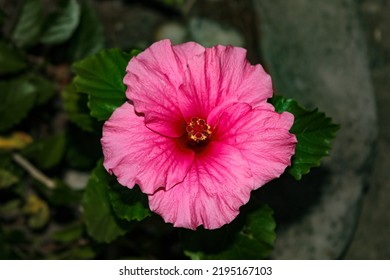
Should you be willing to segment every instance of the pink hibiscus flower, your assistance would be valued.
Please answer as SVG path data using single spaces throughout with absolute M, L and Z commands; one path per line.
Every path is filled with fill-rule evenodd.
M 126 96 L 130 100 L 116 109 L 103 128 L 102 144 L 104 156 L 104 167 L 111 173 L 116 175 L 119 183 L 130 188 L 138 184 L 142 192 L 148 195 L 150 209 L 161 216 L 167 222 L 179 227 L 194 229 L 201 225 L 208 229 L 218 228 L 232 221 L 239 213 L 239 208 L 249 201 L 251 191 L 280 176 L 289 165 L 296 146 L 296 136 L 288 132 L 293 123 L 293 115 L 287 112 L 280 114 L 275 111 L 273 106 L 265 101 L 272 96 L 272 87 L 271 78 L 260 65 L 253 66 L 248 63 L 245 49 L 229 46 L 217 46 L 207 49 L 193 42 L 172 46 L 170 40 L 163 40 L 155 43 L 143 52 L 130 60 L 124 82 L 127 86 Z

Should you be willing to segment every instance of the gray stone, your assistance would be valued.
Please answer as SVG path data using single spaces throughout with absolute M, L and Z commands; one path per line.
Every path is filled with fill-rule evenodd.
M 175 44 L 183 43 L 187 41 L 194 41 L 206 47 L 210 47 L 218 44 L 225 45 L 244 46 L 244 40 L 242 35 L 237 30 L 230 26 L 205 18 L 194 17 L 189 19 L 188 24 L 185 26 L 177 22 L 172 22 L 172 21 L 162 24 L 157 30 L 155 40 L 160 40 L 166 38 L 170 39 Z
M 90 172 L 84 172 L 76 170 L 70 169 L 65 172 L 63 179 L 66 184 L 71 188 L 74 190 L 82 190 L 86 188 L 90 176 Z
M 100 1 L 98 2 L 94 2 L 99 16 L 104 24 L 108 47 L 119 47 L 127 51 L 134 48 L 143 49 L 147 48 L 155 39 L 155 30 L 165 19 L 163 15 L 156 10 L 146 7 L 139 3 L 128 5 L 123 1 Z
M 324 170 L 324 175 L 310 181 L 312 188 L 320 188 L 320 192 L 312 192 L 312 196 L 301 198 L 304 202 L 316 201 L 295 220 L 285 224 L 281 223 L 278 229 L 278 237 L 272 259 L 332 259 L 339 258 L 345 250 L 353 234 L 360 209 L 363 190 L 371 178 L 370 165 L 373 156 L 372 152 L 377 133 L 376 107 L 370 77 L 365 42 L 359 25 L 355 2 L 351 0 L 336 1 L 306 0 L 286 1 L 278 0 L 253 1 L 259 15 L 262 38 L 262 50 L 277 93 L 296 99 L 308 108 L 318 107 L 337 123 L 341 125 L 330 156 L 325 159 L 320 170 Z M 299 192 L 300 185 L 294 187 Z
M 225 45 L 244 46 L 245 43 L 243 37 L 237 30 L 232 27 L 224 25 L 209 19 L 195 17 L 190 19 L 189 26 L 189 30 L 190 38 L 195 41 L 206 47 L 210 47 L 218 44 Z
M 158 41 L 164 39 L 170 39 L 173 44 L 178 44 L 186 42 L 187 34 L 188 33 L 186 27 L 178 22 L 174 22 L 172 21 L 164 24 L 159 27 L 158 28 L 156 32 L 156 38 L 155 36 L 156 41 Z
M 352 242 L 344 256 L 345 259 L 375 259 L 390 260 L 390 217 L 389 213 L 390 189 L 390 112 L 389 108 L 390 102 L 390 82 L 389 78 L 390 68 L 390 24 L 390 0 L 363 0 L 358 2 L 360 7 L 359 11 L 362 17 L 362 25 L 365 31 L 366 39 L 370 47 L 369 49 L 371 72 L 377 101 L 378 119 L 378 143 L 376 149 L 377 156 L 374 162 L 374 184 L 369 188 L 364 200 L 364 205 L 359 220 L 358 226 Z

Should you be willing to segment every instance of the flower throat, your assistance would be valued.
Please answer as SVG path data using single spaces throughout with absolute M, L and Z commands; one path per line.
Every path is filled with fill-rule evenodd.
M 211 133 L 210 127 L 206 122 L 204 119 L 193 117 L 189 123 L 186 128 L 186 131 L 188 135 L 188 139 L 192 142 L 194 142 L 198 144 L 203 142 L 208 139 L 212 132 Z

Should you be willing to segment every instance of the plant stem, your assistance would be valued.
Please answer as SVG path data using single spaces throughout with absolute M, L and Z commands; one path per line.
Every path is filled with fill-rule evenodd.
M 26 159 L 18 153 L 14 153 L 12 156 L 13 160 L 29 173 L 32 177 L 40 182 L 50 189 L 54 189 L 55 187 L 55 182 L 44 174 L 34 166 Z

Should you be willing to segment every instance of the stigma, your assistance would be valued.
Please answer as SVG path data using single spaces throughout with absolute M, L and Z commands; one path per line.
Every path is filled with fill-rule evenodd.
M 204 119 L 193 117 L 186 127 L 186 131 L 189 139 L 194 141 L 197 143 L 207 140 L 208 138 L 211 134 L 210 126 L 208 125 Z

